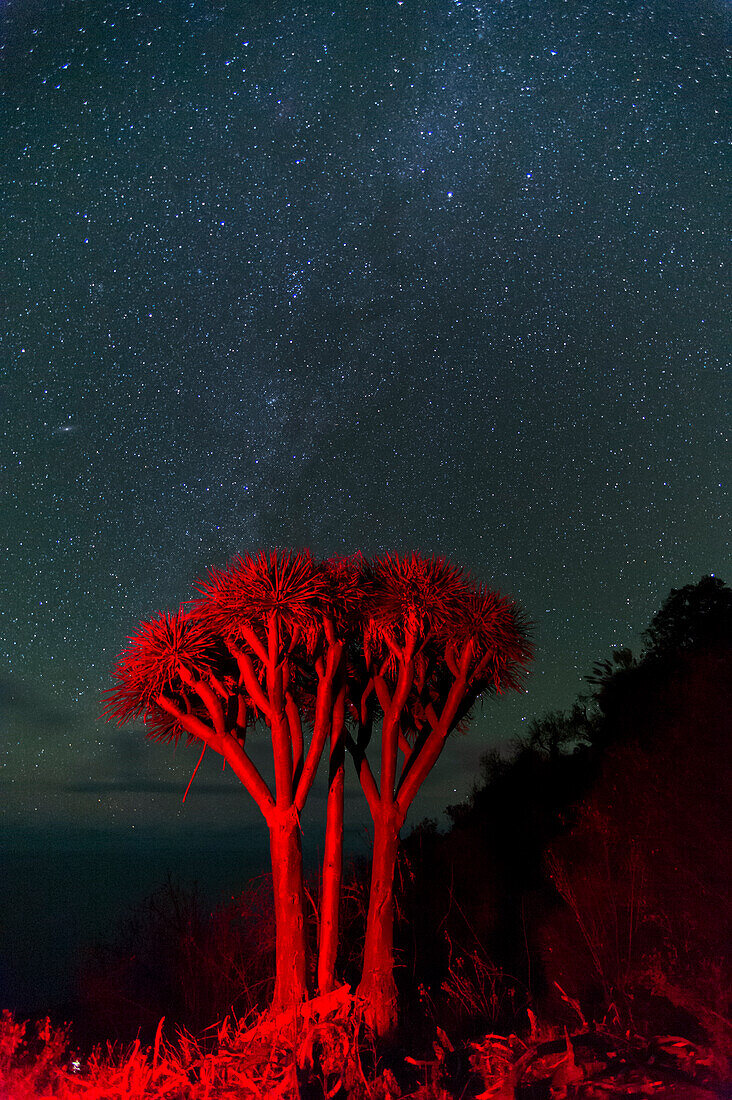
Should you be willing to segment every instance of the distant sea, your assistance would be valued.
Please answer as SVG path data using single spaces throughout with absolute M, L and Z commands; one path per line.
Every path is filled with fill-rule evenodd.
M 197 885 L 200 899 L 213 908 L 239 894 L 249 880 L 269 871 L 269 858 L 266 831 L 248 830 L 235 847 L 230 836 L 153 837 L 130 834 L 37 834 L 3 838 L 0 853 L 0 1006 L 20 1014 L 41 1015 L 76 1002 L 77 976 L 87 948 L 94 943 L 113 940 L 117 926 L 157 888 L 165 884 L 169 876 L 183 886 Z M 351 850 L 363 848 L 363 837 L 353 836 Z M 318 852 L 305 849 L 306 863 L 314 863 Z

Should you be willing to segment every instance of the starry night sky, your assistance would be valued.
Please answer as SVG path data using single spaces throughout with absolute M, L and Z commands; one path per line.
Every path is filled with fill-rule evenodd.
M 198 753 L 146 744 L 139 729 L 116 730 L 97 719 L 113 658 L 142 617 L 179 604 L 206 566 L 259 547 L 309 545 L 317 555 L 416 549 L 449 557 L 522 603 L 534 625 L 538 654 L 527 695 L 491 703 L 438 764 L 410 821 L 469 794 L 481 753 L 520 734 L 532 717 L 571 704 L 594 660 L 637 639 L 669 591 L 713 571 L 729 580 L 724 489 L 724 46 L 731 7 L 723 0 L 462 0 L 247 4 L 208 0 L 5 0 L 0 11 L 5 58 L 0 126 L 3 152 L 0 530 L 4 562 L 0 584 L 0 798 L 8 835 L 79 828 L 170 835 L 255 829 L 257 810 L 214 760 L 206 760 L 184 808 L 179 802 Z

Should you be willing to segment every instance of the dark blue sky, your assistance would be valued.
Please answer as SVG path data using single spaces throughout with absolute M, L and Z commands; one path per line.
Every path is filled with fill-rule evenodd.
M 495 702 L 442 760 L 413 811 L 413 820 L 469 793 L 481 754 L 550 708 L 570 706 L 594 660 L 637 638 L 669 591 L 713 571 L 729 579 L 723 487 L 725 161 L 724 47 L 730 8 L 723 0 L 534 0 L 284 4 L 5 0 L 0 15 L 5 56 L 0 124 L 3 152 L 0 534 L 4 560 L 0 606 L 0 798 L 7 827 L 117 829 L 172 833 L 241 830 L 257 819 L 244 794 L 208 759 L 184 808 L 179 803 L 197 754 L 145 744 L 138 730 L 118 731 L 96 720 L 112 660 L 141 617 L 178 605 L 204 567 L 258 547 L 310 545 L 316 554 L 413 549 L 447 556 L 520 601 L 536 624 L 537 657 L 527 696 Z

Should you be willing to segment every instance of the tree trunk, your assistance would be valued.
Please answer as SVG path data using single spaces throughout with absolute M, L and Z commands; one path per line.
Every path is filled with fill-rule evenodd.
M 364 1020 L 371 1033 L 381 1038 L 389 1036 L 396 1028 L 398 1011 L 396 983 L 394 977 L 393 926 L 394 922 L 394 876 L 399 843 L 399 821 L 392 807 L 381 808 L 374 821 L 374 840 L 372 870 L 362 978 L 356 994 L 363 1007 Z
M 276 937 L 276 975 L 272 1011 L 279 1012 L 308 999 L 308 969 L 307 944 L 304 909 L 303 869 L 300 826 L 294 806 L 284 811 L 273 811 L 270 820 L 270 843 L 273 884 Z
M 335 986 L 335 969 L 338 945 L 339 920 L 343 851 L 344 777 L 342 763 L 330 785 L 327 801 L 327 818 L 323 864 L 318 975 L 318 990 L 320 994 L 329 993 Z
M 335 989 L 335 969 L 337 956 L 339 932 L 339 916 L 343 861 L 344 781 L 345 743 L 343 717 L 343 692 L 341 692 L 334 708 L 332 729 L 326 816 L 326 828 L 323 863 L 320 917 L 320 933 L 318 959 L 318 990 L 321 995 Z

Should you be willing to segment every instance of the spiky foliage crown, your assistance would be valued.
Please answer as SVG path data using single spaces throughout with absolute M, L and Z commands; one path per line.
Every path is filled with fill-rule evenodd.
M 378 641 L 380 636 L 389 635 L 402 644 L 408 631 L 416 631 L 420 638 L 446 635 L 458 627 L 465 602 L 472 590 L 461 569 L 440 558 L 425 558 L 417 552 L 408 556 L 390 555 L 375 559 L 365 573 L 362 583 L 362 611 L 366 631 L 371 641 Z
M 155 701 L 160 694 L 180 691 L 183 685 L 180 676 L 181 666 L 198 678 L 205 678 L 217 661 L 216 639 L 203 623 L 197 621 L 183 608 L 172 614 L 164 613 L 153 619 L 141 623 L 137 632 L 128 639 L 128 644 L 118 658 L 113 673 L 116 685 L 104 695 L 103 715 L 121 725 L 131 719 L 150 716 L 155 708 Z
M 480 666 L 482 659 L 486 658 L 481 680 L 499 690 L 520 688 L 522 675 L 533 654 L 529 631 L 529 624 L 515 601 L 481 585 L 473 591 L 463 605 L 459 623 L 455 631 L 454 640 L 459 645 L 472 638 L 475 652 L 474 665 Z
M 200 596 L 192 605 L 194 615 L 210 629 L 226 637 L 235 638 L 243 626 L 264 624 L 273 612 L 277 613 L 281 621 L 290 631 L 297 627 L 307 634 L 318 628 L 330 596 L 330 583 L 323 568 L 316 563 L 309 551 L 272 551 L 237 557 L 225 567 L 210 569 L 206 578 L 194 585 Z
M 376 560 L 366 568 L 361 584 L 363 625 L 366 644 L 383 654 L 388 639 L 402 645 L 407 631 L 416 631 L 419 645 L 415 660 L 418 681 L 426 686 L 440 677 L 443 657 L 448 651 L 456 661 L 466 642 L 473 643 L 469 677 L 478 691 L 520 688 L 522 674 L 532 655 L 527 623 L 515 601 L 476 583 L 459 568 L 440 558 L 427 558 L 415 553 L 408 556 L 390 555 Z M 396 671 L 393 658 L 389 657 L 389 670 Z
M 349 556 L 327 558 L 320 564 L 329 585 L 328 611 L 339 628 L 342 636 L 350 632 L 360 621 L 363 596 L 363 585 L 368 569 L 364 556 L 358 552 Z

